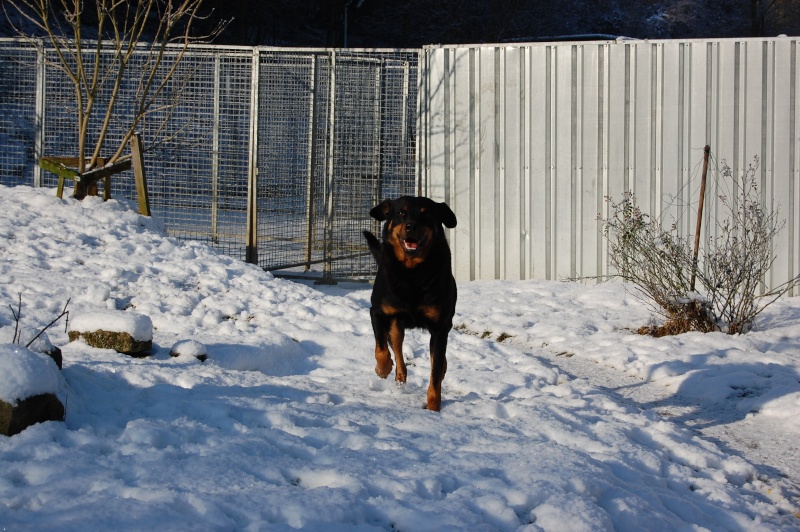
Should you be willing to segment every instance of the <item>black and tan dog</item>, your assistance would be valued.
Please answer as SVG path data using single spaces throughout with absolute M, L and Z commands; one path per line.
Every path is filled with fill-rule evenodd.
M 371 299 L 371 319 L 376 342 L 375 355 L 377 363 L 375 371 L 382 378 L 386 378 L 392 371 L 392 362 L 389 350 L 390 345 L 396 362 L 395 381 L 406 382 L 406 366 L 402 351 L 405 330 L 409 328 L 426 328 L 430 334 L 431 377 L 427 393 L 427 409 L 440 411 L 441 401 L 441 384 L 447 368 L 446 349 L 457 297 L 456 284 L 452 274 L 450 250 L 442 226 L 453 228 L 457 222 L 455 214 L 445 203 L 438 203 L 428 198 L 404 196 L 394 200 L 386 200 L 370 210 L 370 216 L 383 222 L 382 243 L 369 231 L 363 231 L 371 251 L 379 264 Z

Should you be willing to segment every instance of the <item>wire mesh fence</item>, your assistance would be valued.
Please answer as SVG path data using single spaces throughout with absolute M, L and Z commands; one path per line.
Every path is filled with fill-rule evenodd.
M 321 271 L 327 279 L 369 276 L 376 270 L 360 231 L 378 228 L 367 212 L 380 198 L 415 193 L 418 51 L 352 51 L 202 46 L 188 49 L 154 113 L 148 114 L 139 126 L 146 147 L 145 164 L 152 212 L 164 221 L 169 233 L 178 238 L 200 240 L 226 254 L 256 263 L 267 270 L 300 272 L 310 269 Z M 75 156 L 77 140 L 75 93 L 66 75 L 56 67 L 49 50 L 40 43 L 0 39 L 0 86 L 6 96 L 0 103 L 0 184 L 55 187 L 59 178 L 40 169 L 36 163 L 41 156 Z M 119 144 L 132 112 L 139 83 L 136 74 L 148 59 L 144 50 L 129 67 L 130 76 L 122 85 L 111 123 L 108 146 Z M 137 193 L 132 175 L 120 174 L 112 179 L 112 196 L 134 199 Z M 95 106 L 104 110 L 109 95 L 101 93 Z M 162 129 L 164 113 L 169 113 L 168 128 Z M 104 113 L 95 113 L 93 120 L 100 121 Z
M 0 92 L 4 95 L 0 103 L 0 176 L 2 183 L 11 186 L 26 184 L 33 185 L 32 163 L 36 160 L 37 125 L 37 62 L 38 54 L 36 48 L 12 41 L 0 44 Z

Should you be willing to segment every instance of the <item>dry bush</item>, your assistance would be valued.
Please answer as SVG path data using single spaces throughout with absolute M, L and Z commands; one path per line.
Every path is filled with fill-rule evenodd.
M 607 198 L 612 216 L 603 221 L 605 235 L 609 244 L 609 254 L 618 276 L 635 285 L 644 299 L 652 304 L 665 320 L 663 327 L 644 327 L 639 332 L 660 336 L 690 331 L 708 332 L 718 330 L 731 334 L 748 332 L 756 316 L 778 298 L 800 283 L 798 276 L 771 290 L 765 290 L 763 280 L 775 259 L 771 242 L 785 224 L 778 219 L 777 210 L 765 208 L 757 185 L 756 174 L 758 158 L 736 180 L 724 160 L 721 172 L 722 178 L 733 185 L 736 192 L 731 197 L 720 196 L 720 217 L 713 220 L 717 236 L 707 237 L 695 265 L 691 246 L 695 237 L 680 236 L 676 225 L 652 219 L 637 206 L 635 195 L 627 191 L 619 203 Z M 693 290 L 691 284 L 693 272 L 701 286 L 699 290 Z

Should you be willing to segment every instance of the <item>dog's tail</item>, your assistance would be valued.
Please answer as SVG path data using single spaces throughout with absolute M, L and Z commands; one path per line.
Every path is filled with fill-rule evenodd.
M 370 251 L 374 258 L 375 258 L 376 262 L 380 262 L 381 244 L 377 237 L 369 231 L 365 230 L 362 233 L 367 241 Z

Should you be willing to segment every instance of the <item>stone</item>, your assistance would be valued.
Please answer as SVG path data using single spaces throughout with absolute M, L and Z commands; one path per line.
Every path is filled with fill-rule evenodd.
M 202 362 L 206 361 L 208 358 L 208 352 L 207 347 L 203 344 L 194 340 L 182 340 L 174 344 L 169 353 L 171 357 L 176 357 L 184 355 L 193 356 Z
M 107 349 L 112 349 L 118 352 L 135 356 L 146 356 L 148 351 L 152 348 L 152 340 L 146 340 L 142 341 L 134 339 L 128 332 L 117 332 L 101 330 L 94 331 L 69 331 L 68 334 L 70 341 L 74 341 L 80 338 L 92 347 Z
M 134 356 L 147 356 L 152 348 L 152 335 L 153 327 L 151 319 L 147 316 L 139 313 L 114 310 L 105 310 L 81 314 L 72 319 L 67 333 L 71 342 L 80 338 L 92 347 L 107 349 L 112 349 L 118 352 Z
M 11 436 L 36 423 L 47 421 L 63 421 L 65 413 L 64 407 L 57 396 L 60 378 L 59 371 L 51 358 L 19 345 L 12 344 L 0 344 L 0 434 Z
M 56 364 L 59 370 L 63 369 L 63 358 L 62 351 L 56 346 L 50 347 L 52 348 L 42 353 L 50 357 Z
M 62 369 L 63 363 L 63 358 L 61 350 L 57 347 L 53 345 L 46 333 L 43 331 L 36 331 L 23 328 L 18 332 L 19 336 L 18 340 L 14 342 L 14 338 L 16 331 L 14 327 L 5 327 L 0 329 L 0 343 L 15 343 L 24 346 L 28 345 L 28 349 L 35 352 L 45 354 L 55 362 L 59 369 Z
M 48 421 L 63 421 L 65 417 L 65 408 L 55 394 L 48 393 L 37 395 L 20 400 L 14 405 L 0 399 L 0 434 L 7 436 L 12 436 L 37 423 Z

